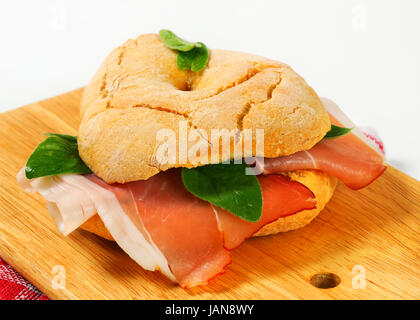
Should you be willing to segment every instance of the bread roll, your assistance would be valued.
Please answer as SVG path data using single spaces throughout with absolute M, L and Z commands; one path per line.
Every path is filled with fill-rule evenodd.
M 179 125 L 184 122 L 188 129 L 201 130 L 210 138 L 212 129 L 228 129 L 243 138 L 245 129 L 264 129 L 264 151 L 253 148 L 248 156 L 278 157 L 309 149 L 323 138 L 330 127 L 329 117 L 316 93 L 301 77 L 285 64 L 250 54 L 221 50 L 211 50 L 207 67 L 199 73 L 179 70 L 176 60 L 177 53 L 164 45 L 157 34 L 147 34 L 126 42 L 110 53 L 86 88 L 82 97 L 81 122 L 78 136 L 79 152 L 82 159 L 98 176 L 108 183 L 122 183 L 147 179 L 161 171 L 176 167 L 191 167 L 212 163 L 210 158 L 200 159 L 200 163 L 183 162 L 177 157 L 175 163 L 163 164 L 156 160 L 159 143 L 156 135 L 160 129 L 172 129 L 179 143 Z M 260 236 L 296 229 L 306 225 L 322 210 L 333 194 L 337 180 L 320 171 L 303 170 L 286 173 L 290 178 L 306 185 L 316 196 L 317 208 L 281 218 L 258 231 L 255 235 Z M 96 214 L 81 227 L 109 240 L 114 240 Z M 220 155 L 217 162 L 234 157 L 232 153 L 222 155 L 222 150 L 209 143 L 207 147 L 210 155 L 213 151 Z
M 181 122 L 186 123 L 189 128 L 202 129 L 210 138 L 212 129 L 236 130 L 241 137 L 245 129 L 264 129 L 264 151 L 252 150 L 252 155 L 278 157 L 309 149 L 319 141 L 330 128 L 329 118 L 318 96 L 298 74 L 285 64 L 250 54 L 220 50 L 211 50 L 208 66 L 201 72 L 182 71 L 177 66 L 175 52 L 167 48 L 156 34 L 146 34 L 125 43 L 111 52 L 86 88 L 81 103 L 81 124 L 78 135 L 79 153 L 84 162 L 100 177 L 108 183 L 144 180 L 162 171 L 175 167 L 192 167 L 211 163 L 209 158 L 196 163 L 178 161 L 163 165 L 157 159 L 156 154 L 160 143 L 155 139 L 159 129 L 171 129 L 177 134 Z M 221 153 L 221 149 L 212 150 L 213 144 L 208 144 L 209 154 L 214 151 Z

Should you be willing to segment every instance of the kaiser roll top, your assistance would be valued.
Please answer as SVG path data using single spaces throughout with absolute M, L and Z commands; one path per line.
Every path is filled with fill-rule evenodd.
M 81 104 L 81 123 L 78 138 L 80 156 L 93 172 L 108 183 L 143 180 L 171 167 L 192 167 L 210 163 L 211 159 L 201 159 L 199 163 L 185 162 L 176 159 L 175 163 L 163 164 L 157 160 L 158 147 L 162 144 L 156 139 L 159 129 L 172 129 L 179 141 L 180 123 L 191 129 L 196 129 L 210 137 L 212 129 L 224 129 L 237 131 L 236 138 L 242 138 L 245 129 L 264 129 L 264 151 L 253 148 L 252 155 L 268 157 L 277 157 L 309 149 L 321 139 L 330 128 L 329 118 L 318 96 L 305 80 L 285 64 L 250 54 L 221 50 L 211 50 L 207 67 L 202 72 L 182 71 L 177 66 L 177 53 L 167 48 L 156 34 L 146 34 L 125 43 L 111 52 L 85 89 Z M 208 140 L 208 151 L 221 153 L 220 146 L 216 147 Z

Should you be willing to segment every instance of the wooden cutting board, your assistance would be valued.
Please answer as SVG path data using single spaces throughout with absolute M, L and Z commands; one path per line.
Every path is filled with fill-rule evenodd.
M 250 239 L 232 253 L 233 261 L 226 273 L 206 286 L 185 290 L 171 283 L 158 273 L 145 271 L 127 256 L 116 244 L 81 230 L 77 230 L 67 237 L 61 235 L 49 215 L 42 196 L 25 193 L 17 184 L 14 176 L 24 165 L 31 152 L 44 138 L 40 133 L 49 132 L 76 134 L 79 123 L 79 102 L 82 90 L 80 89 L 0 115 L 0 256 L 52 299 L 392 299 L 420 299 L 420 241 L 420 183 L 392 167 L 388 168 L 384 175 L 368 187 L 360 191 L 353 191 L 340 184 L 333 198 L 324 211 L 308 226 L 299 230 L 267 237 Z M 333 273 L 342 280 L 336 288 L 320 289 L 310 284 L 310 277 L 321 272 Z M 58 274 L 59 270 L 65 270 L 65 288 L 60 288 L 64 273 Z

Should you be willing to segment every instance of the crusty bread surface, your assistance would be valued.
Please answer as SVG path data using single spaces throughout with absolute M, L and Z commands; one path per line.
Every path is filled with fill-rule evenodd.
M 262 236 L 284 232 L 300 228 L 306 225 L 310 222 L 320 213 L 331 198 L 334 192 L 337 183 L 337 179 L 327 174 L 320 171 L 310 170 L 301 170 L 286 173 L 290 178 L 303 184 L 309 188 L 314 194 L 316 198 L 317 208 L 310 210 L 305 210 L 289 216 L 281 218 L 265 226 L 257 232 L 254 236 Z M 101 237 L 112 241 L 114 240 L 112 236 L 106 228 L 99 216 L 97 214 L 82 225 L 81 228 L 97 235 Z
M 212 163 L 210 158 L 201 158 L 197 161 L 184 161 L 178 157 L 174 163 L 163 163 L 157 160 L 157 154 L 160 143 L 156 139 L 159 129 L 172 129 L 178 142 L 180 125 L 186 125 L 188 129 L 201 130 L 200 136 L 210 137 L 212 129 L 234 130 L 239 142 L 244 140 L 244 129 L 252 129 L 252 138 L 255 146 L 255 133 L 257 129 L 264 129 L 264 150 L 253 147 L 249 154 L 268 157 L 277 157 L 309 149 L 319 141 L 330 128 L 329 118 L 317 94 L 298 74 L 285 64 L 254 55 L 224 50 L 211 50 L 208 66 L 199 73 L 179 70 L 176 63 L 177 53 L 167 48 L 156 34 L 146 34 L 125 43 L 110 53 L 85 89 L 81 104 L 81 124 L 78 135 L 79 151 L 81 157 L 94 173 L 108 183 L 143 180 L 171 167 L 192 167 Z M 222 155 L 221 148 L 208 142 L 209 155 L 214 152 L 221 153 L 217 163 L 234 154 Z

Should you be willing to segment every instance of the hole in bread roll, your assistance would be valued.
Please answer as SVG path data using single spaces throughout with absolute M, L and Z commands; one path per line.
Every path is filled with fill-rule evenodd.
M 314 275 L 310 278 L 310 283 L 314 286 L 318 288 L 323 289 L 333 288 L 339 285 L 341 281 L 340 277 L 335 274 L 326 272 L 322 272 Z

